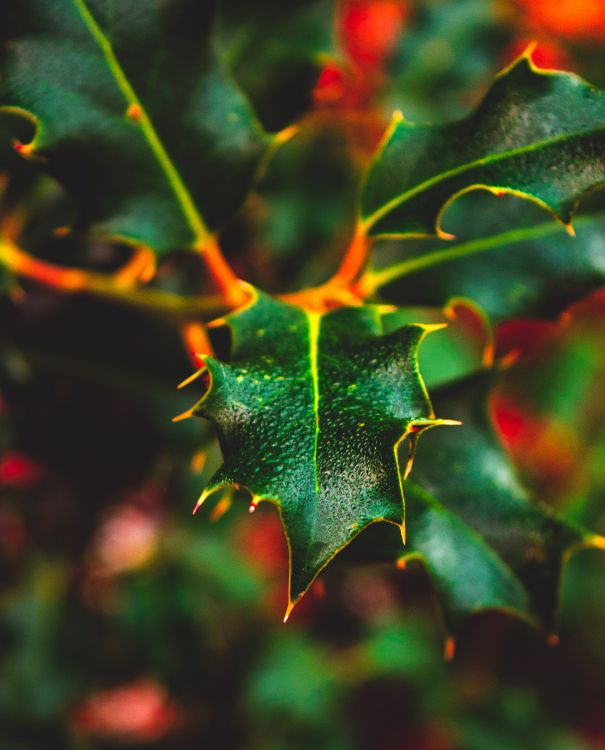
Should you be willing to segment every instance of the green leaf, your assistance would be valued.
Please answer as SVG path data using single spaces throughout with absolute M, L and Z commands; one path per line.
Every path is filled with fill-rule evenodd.
M 379 307 L 341 308 L 327 314 L 312 313 L 259 294 L 252 305 L 227 317 L 233 336 L 231 357 L 228 363 L 206 357 L 211 387 L 191 413 L 210 419 L 216 426 L 225 462 L 203 492 L 200 502 L 217 489 L 232 484 L 247 488 L 253 497 L 253 506 L 261 500 L 270 500 L 278 506 L 290 548 L 290 603 L 295 604 L 327 562 L 368 525 L 382 520 L 404 528 L 404 510 L 397 447 L 406 435 L 444 422 L 435 418 L 417 367 L 417 348 L 430 327 L 410 324 L 383 336 Z
M 518 199 L 475 195 L 472 200 L 462 199 L 459 206 L 452 207 L 456 227 L 473 224 L 477 234 L 457 244 L 440 241 L 412 240 L 377 249 L 378 268 L 370 272 L 367 284 L 372 291 L 380 290 L 380 298 L 393 304 L 443 306 L 453 297 L 462 296 L 477 302 L 492 321 L 497 323 L 513 317 L 528 316 L 557 317 L 569 304 L 605 284 L 605 245 L 602 239 L 605 228 L 605 216 L 601 214 L 580 215 L 574 222 L 576 237 L 570 237 L 558 224 L 551 222 L 523 225 L 522 219 L 530 215 L 533 223 L 538 218 L 539 208 L 519 204 Z M 395 258 L 400 260 L 389 265 L 384 262 Z M 512 229 L 506 228 L 515 224 L 519 227 Z
M 569 225 L 578 202 L 585 193 L 601 185 L 605 179 L 605 96 L 575 75 L 538 71 L 525 55 L 500 74 L 477 110 L 466 118 L 452 123 L 433 125 L 419 125 L 405 121 L 400 114 L 395 116 L 390 130 L 369 171 L 362 195 L 361 214 L 367 230 L 371 236 L 400 236 L 441 234 L 440 217 L 446 206 L 463 192 L 478 188 L 511 193 L 530 199 L 549 210 L 565 225 Z
M 252 3 L 247 0 L 222 0 L 218 28 L 225 57 L 238 83 L 250 98 L 261 120 L 269 130 L 282 129 L 307 109 L 311 101 L 311 94 L 318 78 L 320 67 L 327 57 L 336 57 L 333 39 L 334 0 L 291 0 L 287 3 L 276 0 L 258 0 Z
M 213 46 L 214 3 L 183 0 L 108 3 L 101 0 L 26 0 L 0 12 L 0 34 L 4 42 L 1 59 L 0 103 L 12 111 L 29 117 L 37 127 L 33 141 L 21 151 L 35 159 L 75 197 L 81 209 L 79 221 L 97 234 L 148 245 L 160 255 L 175 249 L 197 247 L 205 242 L 208 231 L 216 229 L 238 208 L 249 188 L 269 140 L 257 124 L 245 99 L 231 80 Z
M 492 377 L 480 374 L 436 393 L 434 399 L 439 408 L 464 424 L 455 430 L 432 431 L 418 447 L 412 477 L 405 485 L 408 516 L 408 544 L 402 557 L 395 538 L 369 541 L 384 553 L 389 544 L 393 557 L 420 559 L 430 574 L 449 628 L 454 632 L 466 617 L 485 608 L 508 611 L 553 633 L 556 627 L 559 586 L 563 567 L 570 554 L 582 547 L 603 547 L 604 540 L 564 520 L 532 495 L 520 482 L 514 467 L 493 430 L 487 411 L 487 396 Z

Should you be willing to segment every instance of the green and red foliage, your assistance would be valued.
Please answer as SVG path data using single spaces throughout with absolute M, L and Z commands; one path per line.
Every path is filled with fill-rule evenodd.
M 0 245 L 3 320 L 0 553 L 5 565 L 7 649 L 0 709 L 14 747 L 116 747 L 130 743 L 266 748 L 317 745 L 333 748 L 483 748 L 518 731 L 528 747 L 600 746 L 590 675 L 570 711 L 572 738 L 531 718 L 554 711 L 562 699 L 553 686 L 541 709 L 522 716 L 515 706 L 515 673 L 504 690 L 494 683 L 494 647 L 509 656 L 520 642 L 531 680 L 543 670 L 568 675 L 591 654 L 566 651 L 556 664 L 548 646 L 558 642 L 560 589 L 567 562 L 578 549 L 603 549 L 603 336 L 605 132 L 605 93 L 580 76 L 602 78 L 604 12 L 596 2 L 579 5 L 472 0 L 301 0 L 293 3 L 177 0 L 28 0 L 0 9 L 1 188 Z M 371 734 L 362 706 L 397 694 L 403 683 L 419 694 L 403 701 L 409 714 Z M 454 677 L 433 656 L 439 637 L 450 660 L 459 639 L 463 655 Z M 330 717 L 345 707 L 358 726 L 329 734 Z M 588 620 L 605 616 L 603 600 L 580 607 Z M 272 623 L 300 602 L 286 635 Z M 299 714 L 284 699 L 300 679 Z M 586 590 L 600 563 L 575 578 Z M 231 697 L 239 700 L 238 719 L 229 725 Z M 498 719 L 476 718 L 489 704 Z M 272 728 L 269 717 L 282 717 L 286 730 Z M 570 633 L 587 632 L 572 619 Z

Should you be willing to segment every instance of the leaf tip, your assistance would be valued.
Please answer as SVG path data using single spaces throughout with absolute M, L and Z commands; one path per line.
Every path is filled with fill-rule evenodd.
M 452 662 L 455 656 L 456 644 L 455 639 L 451 636 L 447 636 L 444 642 L 443 657 L 446 662 Z
M 170 420 L 174 423 L 180 422 L 192 417 L 194 414 L 194 410 L 191 408 L 189 409 L 174 417 Z
M 538 40 L 532 40 L 527 46 L 521 55 L 519 59 L 524 59 L 528 60 L 532 65 L 534 63 L 533 59 L 533 55 L 538 45 Z
M 206 367 L 205 362 L 203 362 L 203 366 L 201 367 L 189 376 L 178 385 L 177 388 L 179 390 L 187 386 L 198 378 L 205 371 Z M 201 359 L 204 355 L 196 353 L 195 356 Z
M 605 536 L 597 534 L 592 534 L 587 538 L 586 542 L 587 546 L 591 547 L 596 549 L 605 550 Z
M 576 237 L 576 233 L 571 223 L 567 223 L 569 224 L 564 224 L 564 227 L 566 231 L 570 237 L 574 238 Z
M 283 623 L 285 624 L 288 620 L 297 602 L 295 601 L 289 601 L 283 618 Z
M 25 158 L 31 158 L 34 152 L 34 149 L 32 143 L 25 144 L 20 141 L 16 139 L 12 142 L 13 149 L 21 156 Z
M 259 496 L 254 495 L 251 500 L 250 504 L 248 508 L 248 513 L 251 514 L 255 512 L 258 505 L 261 499 Z

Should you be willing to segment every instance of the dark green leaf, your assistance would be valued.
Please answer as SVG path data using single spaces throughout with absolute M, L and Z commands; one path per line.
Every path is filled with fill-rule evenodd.
M 455 628 L 465 616 L 486 608 L 501 609 L 540 624 L 550 631 L 555 628 L 559 586 L 563 566 L 570 553 L 584 546 L 602 546 L 602 540 L 565 521 L 529 493 L 521 483 L 509 458 L 492 429 L 486 407 L 489 378 L 481 376 L 466 380 L 434 397 L 438 408 L 463 421 L 463 425 L 455 430 L 435 430 L 420 443 L 413 471 L 413 480 L 406 483 L 408 506 L 408 544 L 405 556 L 420 557 L 431 575 L 450 627 Z M 396 554 L 397 546 L 394 538 L 391 543 Z
M 107 3 L 100 0 L 28 0 L 1 10 L 0 31 L 4 43 L 1 62 L 0 104 L 31 118 L 36 126 L 35 138 L 24 150 L 67 187 L 81 208 L 80 222 L 98 234 L 149 245 L 160 255 L 174 249 L 194 247 L 203 243 L 209 229 L 215 229 L 236 210 L 246 194 L 268 142 L 240 91 L 236 88 L 213 47 L 211 32 L 214 20 L 214 3 L 188 0 Z
M 216 425 L 225 463 L 204 490 L 201 501 L 218 488 L 234 483 L 250 490 L 254 503 L 268 499 L 278 505 L 289 543 L 291 560 L 290 601 L 294 604 L 329 560 L 367 525 L 382 520 L 403 527 L 404 519 L 400 471 L 396 447 L 406 434 L 438 425 L 417 368 L 417 349 L 428 327 L 410 324 L 384 336 L 378 307 L 342 308 L 328 314 L 310 313 L 262 295 L 248 308 L 227 317 L 234 338 L 229 364 L 206 357 L 212 385 L 192 413 L 209 418 Z
M 236 79 L 251 100 L 263 123 L 271 130 L 283 128 L 309 106 L 312 90 L 318 78 L 320 66 L 329 54 L 332 58 L 335 54 L 332 36 L 335 0 L 291 0 L 287 3 L 276 0 L 262 0 L 252 3 L 247 0 L 223 0 L 220 13 L 219 32 L 226 59 Z
M 501 73 L 477 110 L 463 120 L 439 125 L 420 125 L 408 122 L 397 116 L 369 172 L 362 196 L 362 218 L 371 236 L 429 235 L 440 232 L 440 218 L 445 206 L 463 192 L 478 188 L 521 195 L 547 208 L 565 224 L 569 224 L 578 202 L 585 193 L 601 185 L 605 179 L 605 95 L 572 74 L 538 72 L 527 57 L 522 57 L 512 66 Z
M 385 301 L 397 304 L 443 306 L 453 297 L 464 296 L 479 304 L 494 323 L 520 316 L 540 316 L 555 317 L 569 304 L 605 283 L 605 244 L 602 239 L 605 228 L 605 217 L 601 214 L 579 216 L 574 223 L 576 238 L 571 237 L 555 222 L 533 223 L 523 227 L 524 219 L 539 220 L 539 209 L 525 205 L 520 207 L 518 199 L 476 195 L 461 200 L 453 222 L 455 227 L 472 225 L 477 234 L 457 244 L 439 241 L 414 240 L 379 249 L 377 254 L 381 267 L 371 272 L 368 285 L 380 290 L 380 295 Z M 386 259 L 400 259 L 391 265 L 384 265 Z

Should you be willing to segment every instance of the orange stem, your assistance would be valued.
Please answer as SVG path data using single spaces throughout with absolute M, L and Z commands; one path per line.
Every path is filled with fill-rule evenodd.
M 7 239 L 0 238 L 0 263 L 17 275 L 25 277 L 50 287 L 69 293 L 90 293 L 146 309 L 169 317 L 184 318 L 195 317 L 209 313 L 213 315 L 225 311 L 226 304 L 223 296 L 206 296 L 199 298 L 184 298 L 179 295 L 154 289 L 143 289 L 128 285 L 118 272 L 117 277 L 72 268 L 60 267 L 35 258 L 29 255 Z
M 370 248 L 370 241 L 361 222 L 356 225 L 353 237 L 340 266 L 333 277 L 328 283 L 328 286 L 342 286 L 349 287 L 355 282 L 359 275 L 363 270 L 367 262 Z
M 215 285 L 220 293 L 224 296 L 225 300 L 230 307 L 236 308 L 245 303 L 248 299 L 249 295 L 245 290 L 240 280 L 235 274 L 225 258 L 215 237 L 209 237 L 202 246 L 198 248 L 200 254 L 203 259 Z

